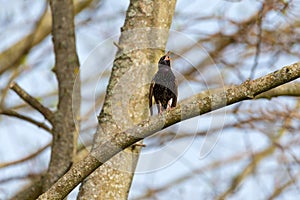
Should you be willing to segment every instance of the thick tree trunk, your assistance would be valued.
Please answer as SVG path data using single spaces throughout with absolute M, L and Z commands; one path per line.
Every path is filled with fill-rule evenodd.
M 132 0 L 127 11 L 126 19 L 118 45 L 119 49 L 114 62 L 103 108 L 99 116 L 99 125 L 94 142 L 94 149 L 103 140 L 109 140 L 113 133 L 125 130 L 133 125 L 138 123 L 145 119 L 149 116 L 148 103 L 147 99 L 149 84 L 153 75 L 157 69 L 157 63 L 160 56 L 164 53 L 170 27 L 175 8 L 176 0 Z M 81 187 L 78 199 L 114 199 L 118 200 L 127 199 L 136 166 L 141 148 L 140 146 L 133 146 L 124 150 L 94 172 L 85 180 Z

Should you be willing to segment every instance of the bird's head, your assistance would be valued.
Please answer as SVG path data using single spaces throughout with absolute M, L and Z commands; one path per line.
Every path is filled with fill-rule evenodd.
M 170 56 L 170 51 L 168 51 L 165 55 L 161 57 L 158 63 L 158 64 L 165 65 L 169 66 L 170 68 L 170 59 L 171 61 Z

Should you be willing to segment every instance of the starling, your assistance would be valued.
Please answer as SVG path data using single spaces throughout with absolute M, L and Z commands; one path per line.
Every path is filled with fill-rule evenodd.
M 176 106 L 177 102 L 178 88 L 176 78 L 171 69 L 170 60 L 170 52 L 167 53 L 167 54 L 161 57 L 158 63 L 158 71 L 154 76 L 151 83 L 150 87 L 149 96 L 149 106 L 151 115 L 153 115 L 152 100 L 153 95 L 154 97 L 155 103 L 157 104 L 157 108 L 160 115 L 164 110 L 169 110 L 174 107 Z

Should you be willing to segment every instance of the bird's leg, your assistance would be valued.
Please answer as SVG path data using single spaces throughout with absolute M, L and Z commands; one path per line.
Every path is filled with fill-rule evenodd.
M 158 114 L 160 111 L 160 105 L 158 104 L 156 104 Z
M 146 147 L 145 143 L 144 145 L 143 142 L 139 141 L 141 142 L 138 142 L 132 145 L 132 146 L 137 147 L 135 146 Z
M 168 111 L 171 110 L 171 107 L 173 99 L 171 99 L 168 101 L 167 108 L 166 110 Z
M 161 102 L 159 102 L 159 114 L 161 115 L 163 111 L 163 108 Z

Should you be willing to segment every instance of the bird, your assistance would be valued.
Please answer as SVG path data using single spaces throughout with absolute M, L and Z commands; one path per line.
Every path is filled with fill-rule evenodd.
M 178 89 L 177 81 L 175 76 L 171 69 L 170 54 L 170 52 L 167 52 L 166 54 L 161 57 L 158 63 L 158 70 L 156 74 L 154 76 L 151 82 L 149 92 L 149 104 L 150 114 L 152 117 L 153 113 L 153 106 L 152 108 L 153 96 L 156 104 L 159 114 L 161 114 L 165 110 L 170 110 L 175 107 L 177 103 Z

